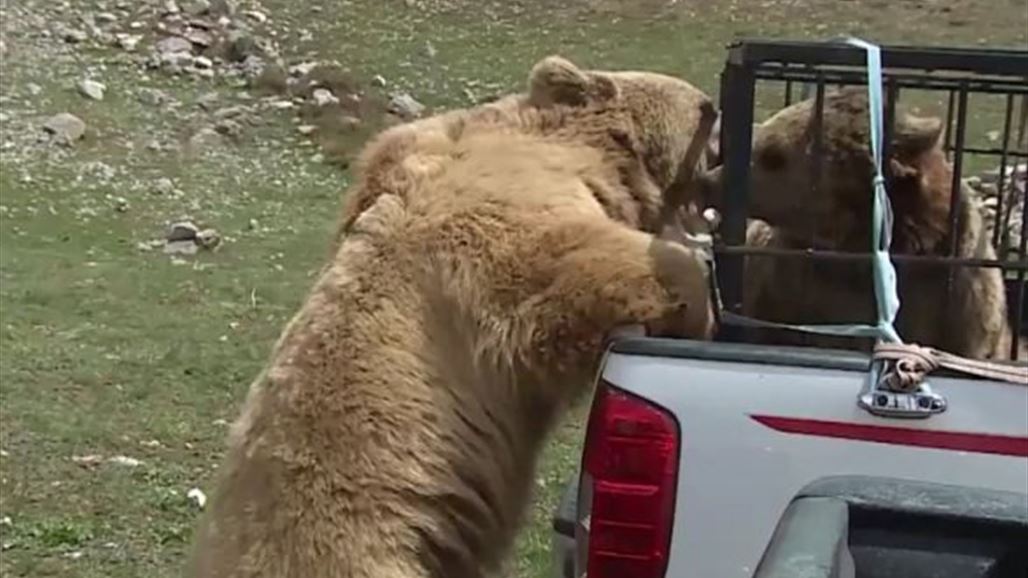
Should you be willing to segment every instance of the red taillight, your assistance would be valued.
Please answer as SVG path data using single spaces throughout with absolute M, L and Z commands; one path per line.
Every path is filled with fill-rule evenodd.
M 587 575 L 591 578 L 660 578 L 666 570 L 673 513 L 680 440 L 677 422 L 668 411 L 601 381 L 595 395 L 588 426 L 584 459 L 583 495 L 589 498 L 583 505 L 588 511 Z

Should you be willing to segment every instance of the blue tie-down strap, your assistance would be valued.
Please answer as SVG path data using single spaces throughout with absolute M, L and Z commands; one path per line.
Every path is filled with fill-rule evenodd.
M 872 220 L 873 265 L 874 285 L 878 318 L 878 325 L 883 340 L 895 343 L 902 342 L 894 328 L 894 324 L 900 305 L 897 289 L 896 273 L 889 255 L 893 222 L 893 216 L 886 190 L 883 172 L 882 146 L 883 126 L 882 72 L 880 50 L 878 46 L 856 38 L 848 38 L 847 43 L 864 49 L 867 55 L 868 83 L 868 107 L 870 134 L 870 143 L 874 165 L 873 193 L 874 197 Z

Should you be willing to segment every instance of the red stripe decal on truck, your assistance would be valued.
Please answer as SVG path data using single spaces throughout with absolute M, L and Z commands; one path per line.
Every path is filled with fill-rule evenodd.
M 752 419 L 765 426 L 780 432 L 794 434 L 874 442 L 887 444 L 1020 457 L 1028 457 L 1028 437 L 1019 437 L 988 434 L 905 428 L 898 427 L 762 415 L 749 415 Z

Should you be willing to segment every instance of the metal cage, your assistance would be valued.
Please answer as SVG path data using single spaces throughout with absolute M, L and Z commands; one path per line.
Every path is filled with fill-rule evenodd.
M 1003 269 L 1014 336 L 1011 358 L 1015 358 L 1018 345 L 1028 333 L 1026 274 L 1028 270 L 1028 204 L 1023 197 L 1018 204 L 1004 198 L 1004 181 L 1012 168 L 1028 161 L 1025 126 L 1028 109 L 1028 51 L 978 48 L 922 48 L 884 45 L 881 50 L 886 101 L 884 113 L 885 132 L 883 157 L 888 158 L 897 101 L 905 90 L 935 91 L 946 104 L 944 145 L 953 167 L 949 228 L 954 231 L 967 157 L 991 157 L 998 166 L 999 200 L 992 229 L 994 246 L 1011 223 L 1011 208 L 1020 204 L 1021 231 L 1018 239 L 994 260 L 956 258 L 955 235 L 945 256 L 893 254 L 895 263 L 927 261 L 949 266 L 948 303 L 954 267 L 998 267 Z M 782 101 L 786 107 L 797 98 L 797 89 L 813 92 L 815 119 L 814 135 L 819 135 L 826 86 L 867 85 L 864 50 L 839 42 L 783 42 L 755 40 L 731 44 L 721 78 L 720 103 L 722 114 L 719 154 L 723 173 L 724 203 L 715 252 L 718 257 L 718 281 L 725 309 L 738 313 L 742 311 L 744 284 L 744 256 L 761 254 L 774 259 L 870 260 L 870 253 L 852 253 L 836 251 L 765 249 L 745 248 L 750 182 L 751 152 L 758 86 L 776 83 L 784 87 Z M 968 143 L 969 95 L 983 94 L 1002 101 L 1002 120 L 996 146 L 973 146 Z M 745 339 L 744 330 L 728 327 L 722 337 L 729 340 Z M 814 136 L 814 154 L 820 154 L 821 136 Z

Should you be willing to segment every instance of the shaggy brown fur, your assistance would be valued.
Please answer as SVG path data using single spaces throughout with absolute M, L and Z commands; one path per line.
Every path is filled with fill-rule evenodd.
M 642 231 L 656 226 L 662 195 L 679 181 L 707 98 L 685 82 L 654 74 L 585 72 L 556 57 L 544 60 L 532 71 L 531 94 L 475 111 L 453 113 L 386 132 L 368 147 L 342 229 L 346 233 L 303 307 L 285 329 L 268 366 L 253 385 L 240 418 L 233 426 L 228 455 L 197 539 L 190 575 L 199 578 L 476 578 L 494 570 L 510 544 L 527 501 L 538 449 L 556 417 L 590 386 L 606 335 L 616 327 L 643 323 L 654 334 L 707 338 L 713 329 L 704 266 L 694 253 Z
M 766 221 L 749 225 L 749 245 L 799 249 L 810 248 L 866 253 L 870 246 L 871 189 L 872 163 L 868 142 L 867 102 L 864 88 L 852 88 L 826 94 L 823 127 L 823 164 L 815 163 L 812 99 L 785 108 L 757 128 L 754 140 L 750 215 Z M 887 186 L 894 212 L 893 253 L 945 256 L 955 236 L 958 258 L 995 259 L 995 251 L 983 232 L 982 218 L 965 189 L 958 201 L 956 230 L 949 229 L 952 170 L 939 143 L 942 124 L 938 119 L 899 114 L 896 120 Z M 948 266 L 896 264 L 901 306 L 896 327 L 905 340 L 976 358 L 1009 358 L 1011 335 L 1006 313 L 1006 300 L 1001 274 L 994 268 L 955 267 L 951 301 L 946 301 Z M 786 323 L 832 323 L 873 322 L 875 317 L 870 267 L 866 264 L 752 257 L 747 260 L 746 313 L 759 318 Z M 774 333 L 774 341 L 867 348 L 868 342 Z M 715 170 L 712 179 L 716 184 L 721 174 Z
M 584 181 L 610 216 L 634 227 L 653 232 L 662 224 L 663 195 L 671 197 L 673 207 L 684 206 L 696 200 L 696 172 L 707 169 L 707 148 L 718 113 L 707 96 L 690 86 L 687 93 L 675 95 L 678 84 L 653 82 L 655 76 L 644 72 L 586 73 L 577 69 L 539 66 L 530 80 L 528 94 L 512 95 L 470 110 L 457 110 L 391 128 L 372 141 L 355 164 L 358 177 L 344 199 L 336 242 L 343 238 L 357 217 L 382 194 L 395 194 L 406 202 L 410 195 L 420 193 L 418 182 L 442 169 L 454 144 L 474 131 L 532 133 L 558 140 L 568 139 L 600 150 L 609 168 L 617 171 L 630 196 L 608 190 L 603 178 L 588 177 Z M 595 106 L 588 103 L 604 103 L 599 121 L 589 118 L 598 114 Z M 670 122 L 677 106 L 688 113 Z M 572 99 L 558 107 L 552 106 L 554 98 Z

